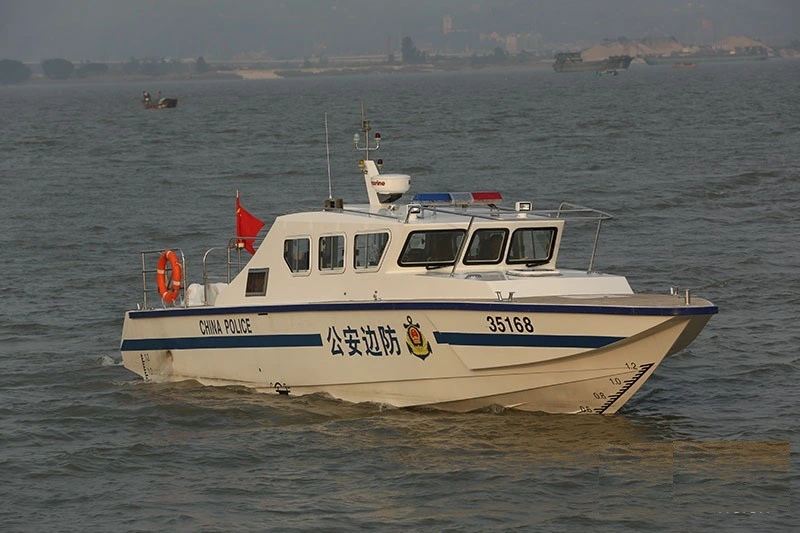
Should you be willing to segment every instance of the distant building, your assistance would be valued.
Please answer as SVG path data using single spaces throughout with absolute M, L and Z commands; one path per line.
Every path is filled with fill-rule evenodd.
M 442 20 L 442 35 L 448 35 L 454 31 L 453 26 L 453 17 L 450 15 L 445 15 Z
M 514 34 L 510 34 L 505 36 L 505 42 L 504 46 L 507 53 L 512 54 L 517 54 L 519 51 L 519 42 L 518 35 Z
M 543 46 L 544 39 L 540 33 L 526 33 L 517 37 L 517 43 L 520 50 L 529 51 L 527 52 L 539 51 Z
M 479 36 L 480 42 L 487 43 L 485 42 L 492 43 L 503 43 L 505 40 L 505 38 L 495 31 L 490 33 L 480 33 Z

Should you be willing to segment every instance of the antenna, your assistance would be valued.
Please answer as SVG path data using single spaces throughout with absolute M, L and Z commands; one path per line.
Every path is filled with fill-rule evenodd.
M 381 136 L 378 132 L 374 136 L 374 146 L 370 146 L 370 142 L 369 133 L 371 129 L 370 121 L 366 117 L 366 112 L 365 105 L 362 101 L 361 118 L 361 130 L 365 136 L 364 143 L 364 147 L 360 146 L 360 137 L 357 133 L 353 136 L 354 146 L 357 151 L 362 150 L 364 151 L 364 160 L 366 161 L 370 159 L 370 150 L 377 151 L 380 147 Z
M 371 129 L 370 123 L 366 116 L 366 107 L 364 102 L 362 100 L 361 111 L 361 129 L 364 134 L 365 138 L 365 159 L 368 160 L 369 158 L 369 133 Z
M 328 130 L 327 113 L 325 113 L 325 131 L 326 145 L 327 167 L 328 175 L 329 195 L 329 199 L 332 199 L 332 179 L 331 175 L 330 154 L 329 147 Z

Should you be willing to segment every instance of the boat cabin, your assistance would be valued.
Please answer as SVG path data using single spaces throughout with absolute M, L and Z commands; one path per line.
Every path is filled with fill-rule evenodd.
M 498 293 L 524 295 L 544 294 L 557 289 L 570 275 L 555 268 L 567 213 L 591 214 L 598 223 L 608 216 L 583 207 L 564 204 L 555 212 L 531 212 L 529 202 L 518 202 L 513 209 L 500 209 L 500 193 L 466 193 L 471 199 L 468 204 L 450 193 L 432 195 L 416 195 L 408 205 L 400 207 L 344 206 L 281 216 L 276 219 L 254 256 L 215 301 L 215 305 L 235 305 L 263 303 L 296 303 L 316 301 L 407 299 L 411 293 L 439 298 L 492 297 Z M 535 277 L 550 277 L 549 282 L 533 288 L 527 281 Z M 617 289 L 622 293 L 630 290 L 626 282 Z

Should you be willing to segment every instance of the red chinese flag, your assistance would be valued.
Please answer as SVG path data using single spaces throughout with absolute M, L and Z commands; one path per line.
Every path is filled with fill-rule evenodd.
M 254 240 L 265 223 L 251 214 L 240 205 L 238 194 L 236 200 L 236 228 L 237 244 L 242 244 L 251 254 L 255 254 L 255 250 L 253 246 Z

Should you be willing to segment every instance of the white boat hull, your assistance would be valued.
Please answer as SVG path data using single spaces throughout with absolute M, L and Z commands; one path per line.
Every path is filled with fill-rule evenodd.
M 325 393 L 349 402 L 377 402 L 399 407 L 428 406 L 455 411 L 469 411 L 493 406 L 558 413 L 615 413 L 642 385 L 666 356 L 679 351 L 696 337 L 717 308 L 701 298 L 688 305 L 675 296 L 623 295 L 593 298 L 532 298 L 510 302 L 429 302 L 387 301 L 218 308 L 210 307 L 133 311 L 126 313 L 121 350 L 125 367 L 147 380 L 165 382 L 191 379 L 207 385 L 241 385 L 265 392 L 294 395 Z

